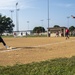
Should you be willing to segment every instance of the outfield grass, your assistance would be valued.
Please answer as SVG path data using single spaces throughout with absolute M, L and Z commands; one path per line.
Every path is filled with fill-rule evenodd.
M 17 64 L 13 66 L 5 66 L 7 67 L 1 66 L 0 69 L 0 75 L 75 75 L 75 56 L 74 56 L 70 58 L 60 58 L 46 61 L 43 61 L 38 63 L 24 64 Z

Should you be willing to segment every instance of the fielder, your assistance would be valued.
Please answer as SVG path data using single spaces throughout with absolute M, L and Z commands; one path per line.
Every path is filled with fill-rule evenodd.
M 69 29 L 67 27 L 66 32 L 66 39 L 69 39 Z

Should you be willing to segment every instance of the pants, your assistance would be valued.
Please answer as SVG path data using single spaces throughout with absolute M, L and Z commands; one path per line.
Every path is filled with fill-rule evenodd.
M 2 42 L 5 47 L 6 44 L 0 35 L 0 42 Z

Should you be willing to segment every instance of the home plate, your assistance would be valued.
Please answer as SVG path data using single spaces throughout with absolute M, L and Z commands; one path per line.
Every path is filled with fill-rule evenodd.
M 10 50 L 14 49 L 12 50 L 17 49 L 19 48 L 14 47 L 9 47 L 6 49 Z

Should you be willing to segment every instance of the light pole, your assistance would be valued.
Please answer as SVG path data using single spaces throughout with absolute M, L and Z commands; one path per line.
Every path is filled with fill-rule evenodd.
M 69 15 L 67 18 L 67 23 L 69 29 L 69 17 L 70 19 Z
M 42 27 L 43 27 L 43 20 L 44 22 L 43 18 L 41 21 Z M 43 28 L 42 29 L 42 34 L 43 32 Z
M 11 18 L 13 21 L 13 17 L 12 14 L 14 11 L 15 10 L 10 10 L 11 14 Z
M 29 29 L 29 21 L 27 21 L 28 27 L 28 31 Z
M 17 8 L 18 4 L 18 1 L 16 4 L 16 28 L 18 32 L 19 30 L 19 26 L 18 17 L 18 13 L 19 9 Z
M 48 28 L 47 33 L 47 37 L 49 37 L 49 0 L 48 1 Z

